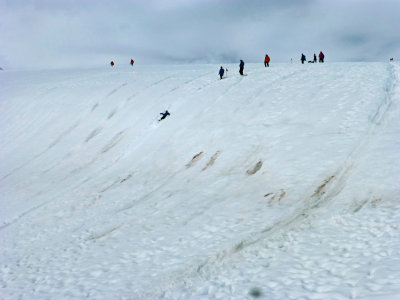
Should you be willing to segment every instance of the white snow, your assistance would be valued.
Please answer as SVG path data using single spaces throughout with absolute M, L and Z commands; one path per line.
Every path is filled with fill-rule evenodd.
M 18 72 L 2 71 L 0 77 L 0 299 L 251 299 L 258 296 L 263 299 L 398 299 L 400 295 L 400 65 L 384 63 L 335 63 L 302 65 L 280 64 L 266 68 L 261 64 L 245 64 L 246 78 L 238 75 L 238 65 L 228 65 L 228 76 L 223 81 L 218 78 L 219 65 L 153 66 L 118 67 L 103 69 Z M 164 120 L 156 121 L 166 108 L 172 114 Z

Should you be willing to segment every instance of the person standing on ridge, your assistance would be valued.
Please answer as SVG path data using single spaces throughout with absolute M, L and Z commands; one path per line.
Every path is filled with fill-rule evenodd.
M 110 63 L 111 67 L 115 66 L 114 65 L 114 62 L 112 60 Z
M 221 65 L 221 67 L 219 71 L 220 78 L 222 81 L 223 76 L 225 71 Z
M 239 67 L 240 67 L 239 71 L 240 75 L 243 75 L 244 66 L 244 62 L 245 61 L 241 60 L 240 61 Z
M 302 64 L 304 64 L 304 61 L 306 61 L 306 57 L 302 52 L 301 59 Z
M 319 61 L 320 63 L 324 63 L 324 55 L 322 51 L 320 51 L 319 56 Z
M 265 67 L 269 66 L 267 67 L 269 67 L 270 57 L 269 58 L 268 54 L 266 54 L 264 62 Z
M 317 58 L 315 52 L 314 54 L 314 63 L 318 62 L 317 61 Z
M 134 62 L 134 60 L 132 58 L 130 62 L 131 66 L 133 66 Z

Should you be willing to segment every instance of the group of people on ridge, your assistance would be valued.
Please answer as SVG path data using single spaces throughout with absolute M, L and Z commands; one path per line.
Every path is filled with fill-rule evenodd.
M 324 63 L 324 57 L 325 57 L 322 51 L 321 50 L 318 56 L 319 58 L 319 63 Z M 306 57 L 302 52 L 301 59 L 302 65 L 306 61 Z M 313 61 L 309 61 L 309 63 L 316 63 L 317 61 L 317 57 L 315 53 L 314 52 L 314 56 Z
M 244 66 L 244 61 L 240 59 L 239 70 L 240 75 L 245 75 L 243 74 Z M 220 79 L 223 79 L 224 74 L 229 70 L 227 69 L 225 70 L 221 65 L 219 72 Z M 265 56 L 264 63 L 265 67 L 269 67 L 270 59 L 269 55 L 267 53 Z M 322 51 L 321 50 L 318 56 L 319 58 L 319 62 L 322 63 L 324 62 L 324 57 L 325 57 Z M 301 59 L 302 65 L 306 61 L 306 57 L 302 52 Z M 317 57 L 315 53 L 314 54 L 314 60 L 308 62 L 316 63 L 317 61 Z
M 110 64 L 112 68 L 115 64 L 114 61 L 111 61 Z M 133 58 L 132 60 L 131 58 L 130 65 L 133 66 L 134 62 Z
M 245 61 L 241 60 L 240 59 L 239 70 L 240 75 L 245 75 L 243 74 L 244 66 L 244 62 Z M 225 72 L 225 70 L 221 65 L 219 72 L 220 79 L 222 79 Z M 226 72 L 228 72 L 228 69 L 226 69 Z

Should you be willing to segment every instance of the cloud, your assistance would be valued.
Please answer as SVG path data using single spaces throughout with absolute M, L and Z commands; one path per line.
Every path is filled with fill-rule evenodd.
M 138 63 L 148 64 L 169 63 L 214 63 L 234 62 L 241 58 L 248 62 L 262 62 L 263 57 L 268 51 L 273 62 L 286 62 L 297 58 L 303 52 L 310 55 L 323 49 L 327 55 L 327 61 L 345 61 L 359 57 L 365 60 L 385 60 L 399 51 L 398 35 L 396 29 L 400 27 L 400 2 L 392 0 L 351 0 L 343 1 L 305 0 L 294 1 L 290 0 L 271 1 L 251 0 L 182 0 L 114 1 L 32 0 L 20 1 L 0 0 L 0 64 L 12 68 L 48 68 L 107 65 L 110 60 L 130 61 L 131 56 Z

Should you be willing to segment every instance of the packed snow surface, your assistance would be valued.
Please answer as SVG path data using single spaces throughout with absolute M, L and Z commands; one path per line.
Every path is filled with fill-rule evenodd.
M 245 64 L 246 77 L 238 75 L 238 65 L 228 65 L 227 77 L 220 81 L 218 75 L 219 65 L 111 67 L 103 69 L 24 72 L 4 71 L 0 73 L 0 299 L 286 299 L 400 299 L 400 65 L 393 63 L 337 63 L 332 64 L 279 64 L 266 68 L 261 64 Z M 167 109 L 172 114 L 159 123 L 160 113 Z

